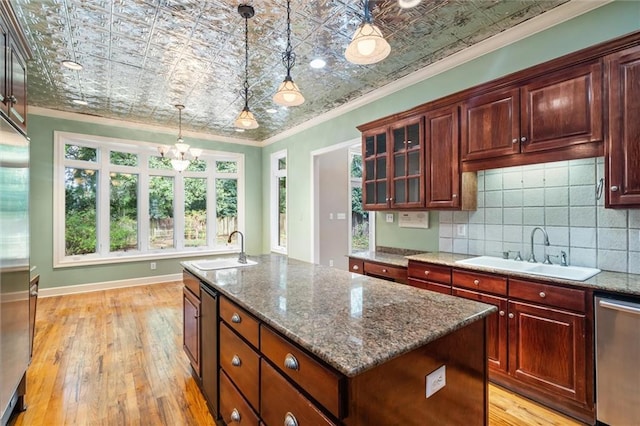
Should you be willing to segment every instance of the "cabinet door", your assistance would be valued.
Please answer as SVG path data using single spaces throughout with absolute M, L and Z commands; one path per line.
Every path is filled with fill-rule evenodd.
M 460 189 L 459 120 L 459 109 L 457 105 L 425 113 L 426 186 L 426 208 L 454 208 L 460 206 Z
M 8 111 L 6 102 L 8 86 L 8 75 L 7 53 L 9 49 L 9 35 L 8 28 L 0 16 L 0 104 L 1 102 L 0 108 L 5 113 Z
M 511 88 L 492 92 L 469 99 L 462 104 L 461 123 L 461 158 L 466 161 L 500 157 L 520 152 L 519 135 L 519 88 Z
M 362 148 L 364 165 L 363 178 L 363 207 L 367 210 L 386 209 L 388 205 L 388 189 L 387 185 L 388 169 L 387 157 L 388 153 L 386 128 L 382 128 L 363 133 L 362 140 L 363 147 Z
M 183 348 L 190 361 L 192 368 L 199 378 L 201 373 L 200 368 L 200 302 L 198 298 L 186 288 L 183 288 L 183 295 Z
M 10 69 L 10 75 L 9 86 L 7 89 L 8 94 L 9 118 L 20 128 L 26 132 L 27 122 L 27 73 L 26 62 L 10 39 L 10 61 L 9 65 Z
M 391 208 L 415 208 L 424 207 L 424 178 L 423 174 L 424 166 L 423 141 L 424 140 L 423 131 L 422 117 L 404 120 L 391 127 L 391 154 L 390 159 L 391 163 L 390 196 L 389 202 Z
M 566 69 L 534 80 L 521 87 L 521 132 L 522 152 L 533 152 L 561 148 L 586 143 L 603 141 L 602 65 L 599 61 Z
M 453 295 L 493 305 L 498 308 L 498 312 L 494 313 L 487 318 L 487 332 L 488 336 L 487 347 L 489 366 L 492 370 L 507 372 L 507 349 L 508 345 L 507 334 L 507 322 L 506 318 L 507 304 L 507 299 L 466 290 L 453 288 Z
M 608 182 L 606 194 L 606 207 L 617 207 L 640 206 L 640 45 L 607 57 L 606 62 L 609 86 L 609 134 L 607 144 L 607 155 L 605 165 Z
M 586 353 L 586 321 L 585 316 L 564 311 L 517 302 L 509 301 L 509 373 L 520 381 L 534 385 L 548 392 L 566 397 L 585 405 L 587 396 L 586 387 L 587 378 Z

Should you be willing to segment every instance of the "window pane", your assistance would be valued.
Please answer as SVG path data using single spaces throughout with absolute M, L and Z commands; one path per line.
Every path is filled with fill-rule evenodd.
M 224 246 L 227 242 L 230 233 L 237 229 L 237 179 L 216 179 L 216 227 L 217 231 L 216 238 L 216 245 L 220 245 Z
M 66 167 L 65 172 L 65 252 L 66 256 L 97 253 L 97 221 L 96 217 L 97 203 L 97 183 L 99 174 L 96 170 L 71 168 Z
M 206 246 L 207 242 L 206 230 L 207 228 L 206 205 L 207 195 L 206 186 L 207 178 L 184 178 L 185 194 L 185 214 L 184 243 L 185 247 L 193 247 Z
M 286 211 L 286 177 L 280 177 L 278 180 L 278 193 L 279 205 L 278 212 L 279 210 L 278 242 L 279 247 L 286 247 L 286 228 L 286 218 L 287 220 Z
M 362 176 L 362 168 L 363 170 L 362 161 L 362 157 L 363 156 L 355 154 L 357 155 L 352 155 L 352 159 L 350 171 L 350 176 L 353 178 L 361 178 Z
M 174 215 L 174 208 L 173 204 L 174 198 L 174 181 L 172 177 L 151 176 L 149 183 L 149 249 L 155 249 L 174 248 L 174 225 L 173 221 Z
M 97 162 L 97 149 L 75 145 L 65 144 L 65 159 L 78 160 Z
M 217 160 L 216 165 L 217 172 L 228 173 L 237 173 L 237 162 L 233 161 L 218 161 Z
M 138 249 L 138 224 L 137 220 L 138 174 L 133 174 L 110 173 L 110 252 L 120 252 Z
M 189 165 L 187 169 L 187 171 L 206 171 L 206 165 L 207 165 L 206 161 L 204 161 L 199 159 L 197 160 L 192 160 Z
M 149 168 L 154 169 L 158 169 L 169 170 L 173 169 L 170 158 L 166 157 L 152 156 L 150 157 L 149 158 Z
M 362 203 L 362 188 L 358 187 L 352 187 L 352 206 L 351 210 L 352 216 L 352 250 L 369 250 L 369 214 L 363 210 Z
M 278 159 L 278 170 L 286 170 L 286 157 L 284 157 Z
M 111 151 L 110 154 L 110 163 L 114 165 L 131 166 L 138 166 L 138 155 L 136 154 L 123 152 Z

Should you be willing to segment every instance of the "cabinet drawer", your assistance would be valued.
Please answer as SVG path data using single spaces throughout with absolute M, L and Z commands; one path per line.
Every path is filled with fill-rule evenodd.
M 343 387 L 343 380 L 341 376 L 318 362 L 268 328 L 263 325 L 261 332 L 261 352 L 286 375 L 303 388 L 315 399 L 337 417 L 341 419 L 342 409 L 341 399 Z
M 504 277 L 473 272 L 454 270 L 453 273 L 453 285 L 456 286 L 468 288 L 476 291 L 480 291 L 502 295 L 507 295 L 507 278 Z
M 219 413 L 223 421 L 228 425 L 242 425 L 259 426 L 259 419 L 251 407 L 232 383 L 225 373 L 221 371 L 220 376 L 220 404 Z
M 355 273 L 363 274 L 364 272 L 364 263 L 363 261 L 359 259 L 349 258 L 349 271 Z
M 254 346 L 257 348 L 259 343 L 259 322 L 244 310 L 234 303 L 224 297 L 220 297 L 220 317 L 227 325 L 233 329 Z
M 585 294 L 584 290 L 561 287 L 551 284 L 545 284 L 515 279 L 511 279 L 509 283 L 509 298 L 515 298 L 546 305 L 561 308 L 582 312 L 586 310 Z
M 437 292 L 444 294 L 451 294 L 452 290 L 451 286 L 449 285 L 426 281 L 409 278 L 408 280 L 408 284 L 415 287 Z
M 190 290 L 196 297 L 200 298 L 200 280 L 195 276 L 183 269 L 183 282 L 184 286 Z
M 406 282 L 407 276 L 407 272 L 406 268 L 384 265 L 373 263 L 368 262 L 364 262 L 364 271 L 366 275 L 372 275 L 374 276 L 388 278 L 392 280 L 397 280 L 402 282 Z
M 257 408 L 259 400 L 259 355 L 247 344 L 241 339 L 228 327 L 224 323 L 220 323 L 220 367 L 223 369 L 253 407 Z
M 260 413 L 263 421 L 268 425 L 294 424 L 319 426 L 324 425 L 334 425 L 314 404 L 307 399 L 297 390 L 280 374 L 263 359 L 261 362 L 261 400 Z M 289 415 L 294 418 L 288 418 Z M 291 420 L 295 419 L 295 423 Z
M 431 281 L 444 284 L 451 284 L 451 268 L 444 266 L 430 264 L 413 261 L 409 261 L 408 270 L 408 276 L 412 278 Z

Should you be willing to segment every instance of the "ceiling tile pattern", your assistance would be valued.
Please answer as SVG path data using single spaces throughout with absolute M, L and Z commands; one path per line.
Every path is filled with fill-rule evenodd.
M 569 0 L 423 0 L 419 6 L 405 10 L 398 8 L 396 0 L 370 1 L 373 18 L 391 45 L 391 54 L 382 62 L 368 66 L 354 65 L 344 59 L 343 53 L 362 17 L 363 2 L 355 0 L 291 0 L 292 45 L 297 59 L 291 75 L 307 99 L 303 105 L 289 108 L 277 107 L 271 99 L 287 72 L 281 60 L 286 44 L 286 0 L 262 0 L 246 1 L 256 9 L 255 17 L 249 20 L 249 104 L 260 124 L 260 128 L 239 134 L 233 129 L 233 121 L 243 106 L 242 90 L 244 78 L 244 21 L 237 12 L 238 1 L 160 0 L 11 0 L 34 52 L 34 57 L 29 66 L 29 103 L 34 106 L 149 124 L 177 126 L 176 104 L 184 104 L 183 129 L 210 134 L 261 141 L 355 99 L 465 48 L 554 8 Z M 324 58 L 328 65 L 319 71 L 307 65 L 315 56 Z M 81 63 L 85 69 L 76 71 L 63 68 L 61 62 L 68 59 Z M 88 101 L 87 107 L 73 103 L 74 98 Z

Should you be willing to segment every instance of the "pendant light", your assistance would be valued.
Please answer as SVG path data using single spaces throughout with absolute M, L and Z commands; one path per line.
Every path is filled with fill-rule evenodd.
M 245 4 L 238 5 L 238 12 L 245 20 L 245 70 L 244 93 L 245 106 L 235 121 L 235 127 L 243 129 L 254 129 L 259 127 L 259 124 L 250 110 L 248 104 L 248 91 L 249 87 L 248 80 L 248 19 L 254 16 L 255 11 L 253 7 Z
M 398 4 L 400 8 L 406 9 L 415 7 L 416 6 L 421 3 L 421 0 L 398 0 Z
M 172 150 L 173 150 L 175 157 L 170 160 L 172 166 L 176 171 L 181 172 L 187 169 L 191 162 L 187 157 L 192 156 L 196 161 L 202 153 L 202 149 L 190 148 L 190 146 L 184 142 L 182 135 L 181 124 L 181 115 L 182 111 L 186 106 L 179 104 L 174 106 L 178 109 L 179 115 L 179 129 L 178 138 Z M 163 158 L 170 150 L 170 148 L 165 146 L 160 146 L 158 149 Z
M 369 6 L 369 0 L 364 0 L 364 16 L 363 21 L 354 34 L 350 43 L 345 52 L 345 56 L 348 61 L 355 64 L 366 65 L 376 63 L 386 58 L 390 52 L 390 46 L 383 36 L 379 28 L 372 23 L 372 18 Z
M 291 70 L 295 64 L 296 56 L 292 50 L 291 41 L 290 8 L 290 0 L 287 0 L 287 46 L 285 51 L 282 55 L 282 59 L 287 71 L 287 74 L 284 80 L 280 85 L 278 90 L 273 97 L 274 102 L 279 105 L 286 106 L 297 106 L 302 104 L 305 100 L 298 87 L 292 79 L 290 74 Z

